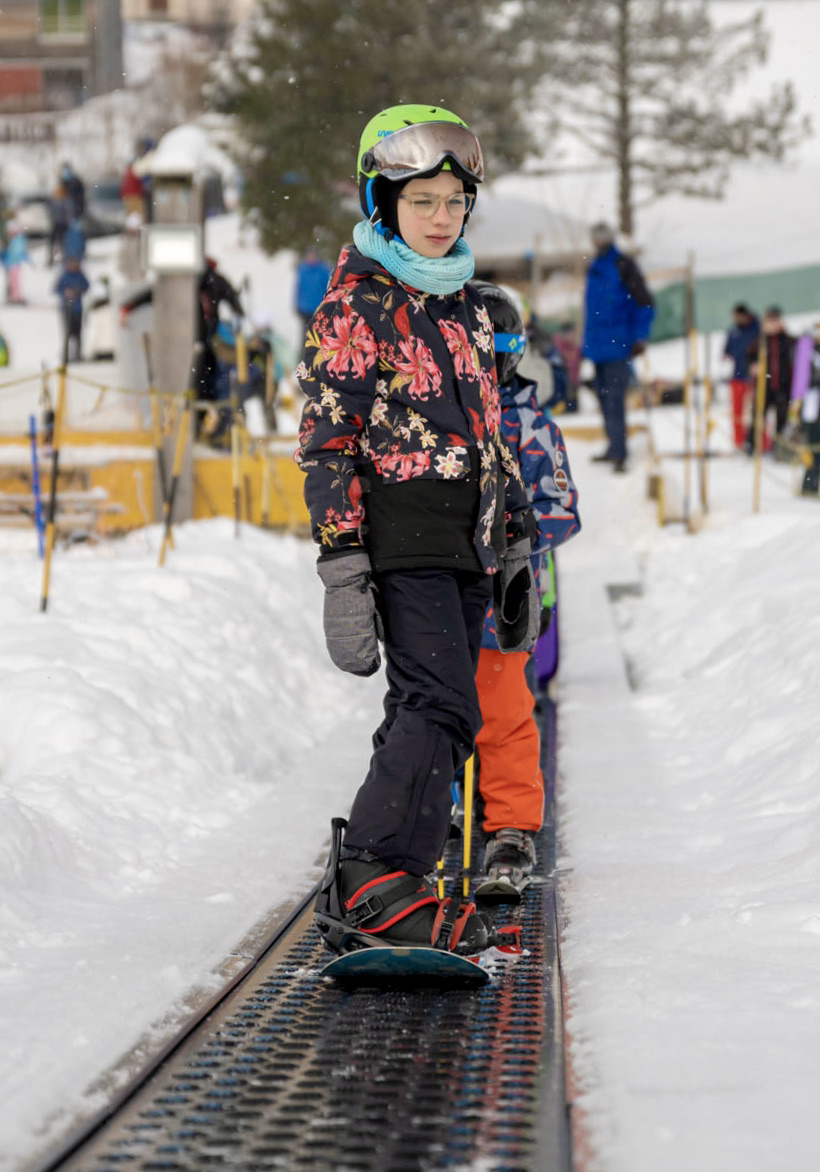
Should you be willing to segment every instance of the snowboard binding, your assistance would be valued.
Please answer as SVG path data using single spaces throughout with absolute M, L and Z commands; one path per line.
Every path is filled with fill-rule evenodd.
M 440 900 L 432 886 L 423 878 L 377 866 L 371 877 L 345 897 L 342 879 L 342 858 L 343 832 L 348 824 L 344 818 L 333 818 L 331 824 L 331 845 L 328 861 L 314 907 L 315 922 L 327 949 L 340 954 L 376 947 L 424 948 L 456 953 L 465 956 L 478 954 L 493 945 L 502 948 L 518 946 L 518 928 L 494 930 L 472 901 L 447 898 Z M 415 915 L 425 908 L 429 909 L 425 918 Z

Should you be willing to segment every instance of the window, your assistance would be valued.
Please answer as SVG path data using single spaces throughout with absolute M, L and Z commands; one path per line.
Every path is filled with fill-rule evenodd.
M 85 0 L 40 0 L 40 14 L 41 32 L 47 35 L 84 34 L 86 30 L 85 13 Z

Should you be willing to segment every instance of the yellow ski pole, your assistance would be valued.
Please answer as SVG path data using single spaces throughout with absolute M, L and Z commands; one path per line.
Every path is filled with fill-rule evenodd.
M 463 839 L 463 869 L 462 892 L 465 899 L 469 898 L 470 890 L 472 825 L 474 794 L 474 765 L 475 757 L 473 753 L 465 764 L 464 777 L 464 816 Z
M 64 364 L 58 371 L 58 392 L 52 439 L 52 465 L 46 528 L 46 534 L 40 610 L 45 613 L 48 604 L 50 577 L 50 568 L 55 538 L 55 529 L 57 486 L 59 471 L 59 457 L 66 392 L 66 368 Z

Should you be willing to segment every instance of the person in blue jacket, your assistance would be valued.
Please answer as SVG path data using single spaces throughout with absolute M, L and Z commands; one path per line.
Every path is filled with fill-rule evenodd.
M 295 293 L 295 308 L 302 320 L 305 332 L 314 313 L 323 300 L 332 270 L 330 265 L 323 260 L 315 249 L 308 249 L 297 267 Z
M 81 268 L 79 259 L 71 257 L 66 262 L 64 271 L 55 284 L 54 291 L 59 296 L 64 328 L 63 363 L 67 365 L 71 360 L 80 361 L 83 314 L 83 297 L 89 288 L 89 282 Z
M 491 880 L 506 876 L 517 886 L 528 878 L 537 859 L 533 836 L 543 825 L 544 783 L 540 767 L 540 739 L 533 712 L 534 700 L 526 676 L 530 650 L 502 653 L 498 640 L 493 608 L 486 615 L 476 676 L 483 725 L 476 737 L 481 826 L 485 837 L 484 870 Z M 518 306 L 502 287 L 480 279 L 470 283 L 482 297 L 493 327 L 496 366 L 501 402 L 501 435 L 518 463 L 537 527 L 532 559 L 537 591 L 541 590 L 541 568 L 548 552 L 580 531 L 577 490 L 573 482 L 561 429 L 538 404 L 536 383 L 516 372 L 528 340 Z
M 591 228 L 591 239 L 597 253 L 588 270 L 586 286 L 583 355 L 594 363 L 596 390 L 600 401 L 608 443 L 606 451 L 592 459 L 611 462 L 616 473 L 625 471 L 627 459 L 625 397 L 630 382 L 632 358 L 644 351 L 654 316 L 654 303 L 642 273 L 635 261 L 617 249 L 612 228 L 607 223 L 598 223 Z

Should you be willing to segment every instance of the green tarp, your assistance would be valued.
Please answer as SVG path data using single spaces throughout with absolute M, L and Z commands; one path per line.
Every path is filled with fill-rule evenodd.
M 778 305 L 784 314 L 817 311 L 820 319 L 820 264 L 798 268 L 724 276 L 696 278 L 694 282 L 695 306 L 695 327 L 702 332 L 725 330 L 731 325 L 731 310 L 736 303 L 743 302 L 758 314 L 771 305 Z M 651 336 L 653 343 L 685 335 L 686 330 L 685 305 L 686 284 L 681 280 L 654 291 L 656 315 Z

